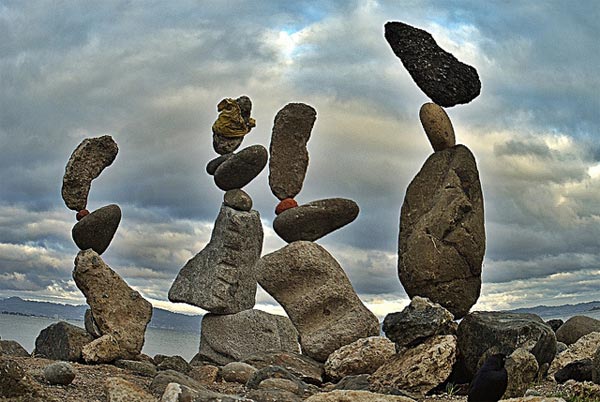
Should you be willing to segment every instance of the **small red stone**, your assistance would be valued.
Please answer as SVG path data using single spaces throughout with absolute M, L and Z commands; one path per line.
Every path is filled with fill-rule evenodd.
M 78 222 L 79 221 L 89 214 L 90 212 L 86 209 L 84 209 L 80 211 L 76 214 L 76 218 Z
M 298 206 L 298 204 L 294 199 L 290 198 L 286 198 L 281 201 L 280 202 L 276 207 L 275 210 L 275 214 L 278 215 L 284 211 L 288 209 L 293 208 Z

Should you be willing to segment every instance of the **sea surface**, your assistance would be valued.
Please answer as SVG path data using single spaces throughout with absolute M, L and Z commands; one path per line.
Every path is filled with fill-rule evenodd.
M 172 355 L 180 355 L 189 362 L 198 351 L 200 333 L 183 332 L 172 330 L 152 328 L 148 328 L 146 332 L 144 345 L 142 352 L 152 357 L 157 354 Z M 20 343 L 27 351 L 31 353 L 35 346 L 35 340 L 41 331 L 48 326 L 61 320 L 41 317 L 23 316 L 7 314 L 0 314 L 0 336 L 2 340 L 14 340 Z M 84 324 L 83 321 L 62 320 L 83 328 Z

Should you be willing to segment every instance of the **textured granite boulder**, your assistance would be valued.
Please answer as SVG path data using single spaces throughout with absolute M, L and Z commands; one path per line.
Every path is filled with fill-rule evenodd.
M 94 320 L 103 336 L 95 340 L 84 348 L 83 357 L 88 362 L 99 362 L 91 359 L 95 359 L 103 356 L 104 361 L 111 361 L 117 358 L 129 359 L 140 354 L 143 345 L 146 327 L 152 316 L 152 305 L 147 301 L 136 291 L 129 287 L 125 281 L 105 263 L 97 253 L 89 249 L 84 251 L 80 251 L 75 260 L 75 268 L 73 272 L 73 277 L 77 286 L 84 294 L 93 314 Z M 115 351 L 114 340 L 118 345 L 118 356 L 99 354 L 90 348 L 100 346 L 104 349 L 107 345 L 111 345 L 110 349 Z M 109 334 L 115 340 L 105 338 Z
M 461 145 L 432 154 L 408 187 L 402 207 L 400 222 L 398 271 L 400 280 L 409 297 L 421 296 L 441 305 L 450 311 L 456 319 L 462 318 L 476 302 L 480 294 L 481 282 L 481 270 L 485 249 L 485 240 L 483 198 L 475 159 L 467 147 Z
M 0 340 L 0 355 L 18 357 L 29 357 L 30 355 L 25 348 L 17 342 L 12 340 Z
M 420 120 L 424 130 L 431 144 L 434 151 L 440 151 L 451 147 L 456 146 L 454 130 L 451 122 L 448 116 L 442 107 L 434 103 L 426 103 L 421 106 L 419 114 Z
M 556 339 L 553 331 L 536 315 L 499 312 L 474 312 L 467 315 L 460 323 L 457 332 L 459 349 L 463 358 L 468 375 L 473 376 L 477 370 L 478 363 L 481 357 L 489 348 L 496 347 L 495 352 L 510 355 L 515 350 L 522 347 L 534 355 L 539 365 L 552 362 L 556 353 Z
M 259 310 L 245 310 L 239 313 L 227 315 L 205 314 L 202 320 L 199 354 L 202 360 L 222 365 L 235 361 L 240 361 L 245 358 L 260 352 L 273 351 L 283 351 L 298 352 L 298 334 L 290 321 L 287 317 L 270 314 Z
M 343 346 L 362 338 L 379 335 L 379 323 L 376 316 L 365 307 L 356 294 L 349 280 L 338 262 L 322 247 L 312 242 L 298 241 L 290 244 L 281 249 L 262 257 L 257 266 L 258 283 L 282 305 L 299 333 L 303 353 L 323 363 L 331 353 Z
M 295 352 L 283 351 L 276 351 L 274 352 L 263 352 L 255 354 L 244 359 L 243 362 L 247 363 L 258 369 L 261 369 L 270 366 L 279 366 L 284 368 L 306 383 L 320 385 L 323 381 L 323 364 L 318 362 L 307 356 Z
M 415 296 L 404 310 L 400 312 L 388 314 L 383 321 L 383 331 L 389 339 L 393 341 L 398 347 L 411 347 L 421 343 L 429 337 L 436 335 L 444 335 L 455 334 L 456 330 L 456 325 L 453 320 L 453 315 L 447 310 L 439 305 L 419 296 Z
M 111 204 L 98 209 L 84 217 L 72 227 L 72 238 L 80 250 L 93 249 L 97 254 L 102 254 L 109 246 L 119 225 L 121 218 L 121 210 L 117 204 Z
M 593 358 L 594 354 L 600 346 L 600 332 L 592 332 L 580 338 L 574 344 L 569 345 L 568 349 L 558 354 L 551 364 L 548 373 L 548 375 L 551 379 L 556 372 L 570 363 L 587 358 Z
M 384 336 L 373 337 L 363 338 L 344 346 L 330 354 L 324 365 L 324 370 L 328 377 L 334 380 L 339 380 L 346 376 L 364 374 L 372 374 L 391 357 L 396 354 L 395 344 Z
M 576 342 L 579 338 L 592 332 L 600 332 L 600 320 L 585 316 L 574 316 L 570 318 L 556 330 L 556 335 L 557 341 L 563 342 L 567 345 L 570 345 Z
M 118 146 L 111 136 L 107 135 L 101 137 L 84 139 L 73 152 L 66 166 L 62 188 L 62 196 L 68 208 L 77 211 L 85 209 L 87 205 L 87 199 L 92 180 L 98 177 L 105 168 L 112 164 L 118 152 Z
M 459 61 L 450 53 L 442 49 L 428 32 L 400 22 L 387 22 L 385 26 L 385 37 L 395 54 L 401 61 L 419 88 L 438 105 L 445 107 L 449 107 L 470 102 L 479 95 L 481 88 L 481 83 L 475 68 Z
M 354 221 L 358 215 L 359 211 L 358 205 L 352 200 L 340 198 L 334 198 L 315 201 L 299 206 L 287 209 L 277 215 L 273 222 L 273 227 L 276 233 L 284 240 L 289 243 L 300 240 L 310 241 L 314 241 Z
M 223 205 L 224 205 L 239 211 L 250 211 L 252 207 L 253 202 L 251 198 L 247 193 L 240 189 L 235 189 L 227 191 L 224 195 Z
M 534 355 L 523 348 L 517 348 L 511 355 L 506 358 L 505 366 L 508 376 L 508 382 L 506 390 L 503 396 L 504 399 L 524 396 L 528 388 L 535 382 L 539 368 L 537 361 Z
M 306 145 L 310 137 L 312 129 L 316 119 L 316 110 L 310 106 L 300 103 L 290 103 L 280 110 L 275 117 L 270 146 L 269 173 L 269 184 L 272 192 L 279 199 L 294 198 L 301 190 L 307 169 L 309 160 Z
M 76 374 L 73 368 L 69 363 L 63 362 L 57 362 L 44 367 L 43 372 L 46 381 L 52 385 L 67 385 L 71 383 L 75 378 Z
M 246 148 L 228 158 L 217 167 L 214 173 L 214 182 L 219 188 L 225 191 L 242 188 L 253 180 L 265 167 L 268 159 L 268 154 L 266 149 L 261 145 L 254 145 Z
M 93 337 L 87 333 L 84 329 L 66 322 L 62 321 L 51 325 L 41 331 L 35 341 L 35 349 L 33 355 L 37 357 L 42 357 L 54 360 L 73 361 L 77 361 L 81 360 L 82 348 L 93 340 Z
M 456 337 L 452 335 L 444 335 L 431 337 L 423 343 L 411 349 L 407 349 L 393 357 L 385 363 L 370 377 L 371 389 L 375 391 L 385 391 L 393 389 L 398 389 L 422 396 L 447 380 L 450 375 L 457 356 L 457 344 Z
M 206 247 L 184 265 L 170 288 L 168 295 L 170 302 L 182 302 L 197 306 L 215 314 L 232 314 L 254 307 L 257 287 L 255 269 L 256 263 L 261 254 L 263 239 L 263 231 L 259 213 L 255 211 L 238 211 L 223 205 L 216 220 L 210 240 Z
M 305 400 L 305 402 L 384 402 L 415 402 L 415 400 L 404 396 L 390 395 L 385 395 L 367 391 L 353 390 L 334 390 L 336 391 L 320 393 L 312 396 Z

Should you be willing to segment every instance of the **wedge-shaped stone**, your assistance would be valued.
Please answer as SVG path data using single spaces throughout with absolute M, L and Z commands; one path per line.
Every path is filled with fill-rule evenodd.
M 223 205 L 216 220 L 210 241 L 206 247 L 184 265 L 176 278 L 169 291 L 169 300 L 173 302 L 183 302 L 197 306 L 216 314 L 234 314 L 247 309 L 251 309 L 254 305 L 257 286 L 255 268 L 261 253 L 263 240 L 263 231 L 259 213 L 255 210 L 248 212 L 235 210 Z
M 91 249 L 100 255 L 107 249 L 110 244 L 119 225 L 121 218 L 121 211 L 118 205 L 112 204 L 104 207 L 100 208 L 84 217 L 78 222 L 74 226 L 72 230 L 72 237 L 77 246 L 82 250 Z
M 379 323 L 375 315 L 366 308 L 356 294 L 349 280 L 338 262 L 322 247 L 312 242 L 298 241 L 261 258 L 258 264 L 257 271 L 259 284 L 280 303 L 299 332 L 303 353 L 323 363 L 331 353 L 343 346 L 362 338 L 379 335 Z
M 143 345 L 146 327 L 152 317 L 152 305 L 147 301 L 136 291 L 129 287 L 125 281 L 105 263 L 97 253 L 89 249 L 84 251 L 80 251 L 75 260 L 75 268 L 73 272 L 73 277 L 77 286 L 83 293 L 92 312 L 94 320 L 103 336 L 93 341 L 83 348 L 83 358 L 88 362 L 99 362 L 92 356 L 101 356 L 102 363 L 119 358 L 128 359 L 140 354 Z M 107 350 L 106 345 L 110 344 L 110 354 L 94 350 L 91 344 L 101 346 L 103 350 Z M 115 341 L 118 347 L 114 346 Z

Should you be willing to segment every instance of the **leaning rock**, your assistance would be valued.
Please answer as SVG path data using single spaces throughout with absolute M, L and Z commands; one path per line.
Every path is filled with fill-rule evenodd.
M 574 380 L 579 382 L 590 381 L 592 380 L 593 362 L 591 358 L 584 358 L 586 359 L 577 360 L 569 363 L 560 369 L 554 374 L 554 378 L 557 383 L 563 383 L 569 380 Z
M 301 190 L 306 173 L 309 159 L 306 145 L 310 137 L 312 129 L 316 119 L 316 110 L 310 106 L 302 103 L 290 103 L 280 110 L 275 117 L 270 146 L 269 175 L 269 184 L 272 192 L 279 199 L 294 198 Z
M 435 335 L 448 335 L 456 333 L 456 325 L 453 320 L 454 318 L 450 312 L 436 303 L 432 303 L 429 299 L 415 296 L 407 307 L 403 311 L 395 313 L 391 313 L 386 316 L 383 323 L 383 331 L 389 339 L 393 341 L 398 347 L 411 347 L 421 343 L 428 338 Z
M 25 348 L 17 342 L 12 340 L 0 340 L 0 355 L 16 357 L 30 357 L 30 355 Z
M 121 378 L 112 377 L 105 380 L 105 391 L 108 402 L 156 402 L 157 399 L 137 385 Z
M 356 294 L 348 278 L 336 260 L 322 247 L 312 242 L 298 241 L 290 244 L 281 249 L 262 257 L 259 261 L 257 268 L 259 284 L 280 303 L 298 330 L 303 353 L 319 361 L 325 361 L 332 352 L 360 338 L 379 335 L 379 323 L 376 316 L 365 307 Z
M 90 307 L 95 321 L 103 336 L 92 342 L 96 345 L 112 344 L 112 341 L 107 342 L 105 337 L 110 334 L 117 343 L 120 350 L 120 355 L 113 358 L 132 358 L 140 353 L 143 345 L 146 327 L 152 316 L 152 306 L 136 291 L 129 287 L 125 281 L 105 263 L 97 253 L 91 250 L 84 250 L 77 255 L 73 277 L 78 288 L 83 292 Z M 96 354 L 88 349 L 88 358 Z M 85 359 L 89 362 L 95 361 Z
M 506 390 L 503 396 L 503 399 L 524 396 L 529 386 L 534 383 L 539 369 L 535 356 L 523 348 L 518 348 L 506 359 L 505 366 L 508 376 L 508 382 Z
M 261 254 L 263 239 L 263 231 L 259 213 L 255 211 L 246 212 L 238 211 L 223 205 L 216 220 L 210 241 L 206 247 L 184 265 L 170 289 L 168 296 L 171 302 L 183 302 L 197 306 L 216 314 L 233 314 L 254 307 L 257 286 L 255 275 L 256 263 Z
M 362 374 L 372 374 L 391 357 L 396 353 L 395 344 L 385 337 L 378 336 L 360 339 L 348 345 L 344 346 L 330 354 L 324 365 L 325 373 L 334 380 L 338 380 L 346 376 Z
M 596 351 L 600 346 L 600 332 L 592 332 L 592 333 L 585 335 L 579 339 L 566 350 L 558 355 L 552 362 L 547 375 L 552 378 L 555 372 L 570 363 L 579 360 L 592 357 Z
M 421 106 L 419 115 L 423 128 L 435 152 L 456 146 L 454 130 L 451 122 L 448 116 L 442 107 L 434 103 L 426 103 Z
M 246 148 L 230 157 L 218 166 L 214 173 L 214 180 L 216 185 L 222 190 L 226 191 L 234 189 L 240 189 L 252 181 L 264 168 L 267 162 L 268 156 L 267 150 L 261 145 L 254 145 Z
M 423 395 L 447 380 L 451 373 L 453 366 L 456 361 L 457 347 L 456 337 L 452 335 L 433 336 L 424 343 L 400 353 L 381 366 L 370 378 L 372 390 L 400 389 L 412 393 Z
M 43 371 L 45 379 L 52 385 L 67 385 L 71 383 L 74 379 L 76 375 L 74 370 L 72 366 L 68 363 L 64 362 L 58 362 L 49 365 L 45 367 Z
M 35 344 L 35 349 L 33 355 L 37 357 L 42 357 L 54 360 L 73 361 L 79 361 L 82 357 L 82 348 L 94 339 L 85 330 L 81 328 L 63 321 L 53 324 L 42 330 L 36 339 Z
M 323 365 L 309 357 L 295 352 L 281 351 L 276 351 L 272 352 L 262 352 L 251 356 L 244 359 L 244 362 L 249 364 L 257 369 L 261 369 L 270 366 L 279 366 L 284 368 L 306 383 L 320 385 L 323 381 Z
M 570 345 L 574 343 L 583 336 L 593 332 L 600 332 L 600 320 L 585 316 L 573 316 L 567 320 L 564 324 L 557 329 L 556 334 L 557 341 Z
M 118 205 L 112 204 L 101 208 L 87 215 L 74 225 L 72 229 L 72 238 L 80 250 L 93 249 L 96 253 L 101 254 L 107 249 L 111 242 L 117 229 L 121 219 L 121 211 Z
M 480 358 L 489 348 L 496 347 L 496 352 L 509 355 L 518 348 L 523 347 L 535 356 L 539 366 L 543 364 L 552 362 L 556 353 L 556 341 L 554 333 L 551 328 L 546 325 L 541 318 L 533 314 L 523 314 L 499 312 L 474 312 L 467 315 L 460 323 L 457 331 L 459 348 L 468 373 L 472 377 L 477 370 L 477 365 Z
M 92 180 L 99 176 L 101 172 L 113 162 L 118 152 L 118 146 L 111 136 L 107 135 L 101 137 L 84 139 L 73 152 L 66 166 L 62 188 L 62 196 L 68 208 L 77 211 L 85 209 L 87 204 L 87 199 Z
M 300 240 L 310 241 L 314 241 L 354 221 L 358 215 L 359 211 L 358 205 L 352 200 L 340 198 L 333 198 L 314 201 L 307 204 L 285 210 L 275 217 L 273 223 L 273 227 L 276 233 L 284 240 L 289 243 Z
M 387 22 L 385 26 L 385 37 L 395 54 L 401 61 L 419 88 L 438 105 L 445 107 L 449 107 L 470 102 L 479 95 L 481 88 L 481 83 L 475 68 L 459 61 L 450 53 L 443 50 L 428 32 L 400 22 Z
M 415 402 L 415 400 L 404 396 L 386 395 L 366 391 L 344 390 L 335 390 L 335 391 L 317 394 L 312 396 L 305 400 L 305 402 L 348 402 L 350 401 L 355 402 Z
M 268 351 L 288 351 L 295 352 L 299 351 L 296 331 L 291 322 L 287 317 L 270 314 L 259 310 L 246 310 L 236 314 L 226 315 L 205 314 L 202 320 L 199 354 L 203 360 L 222 365 L 235 361 L 240 361 L 256 353 Z
M 247 193 L 240 189 L 235 189 L 227 191 L 224 195 L 224 199 L 223 204 L 239 211 L 250 211 L 253 203 L 251 197 Z
M 410 298 L 420 295 L 440 304 L 447 309 L 458 319 L 466 314 L 479 297 L 481 285 L 481 269 L 485 248 L 483 200 L 476 162 L 468 148 L 462 145 L 457 146 L 432 154 L 408 187 L 401 212 L 399 243 L 399 257 L 398 268 L 400 280 Z

